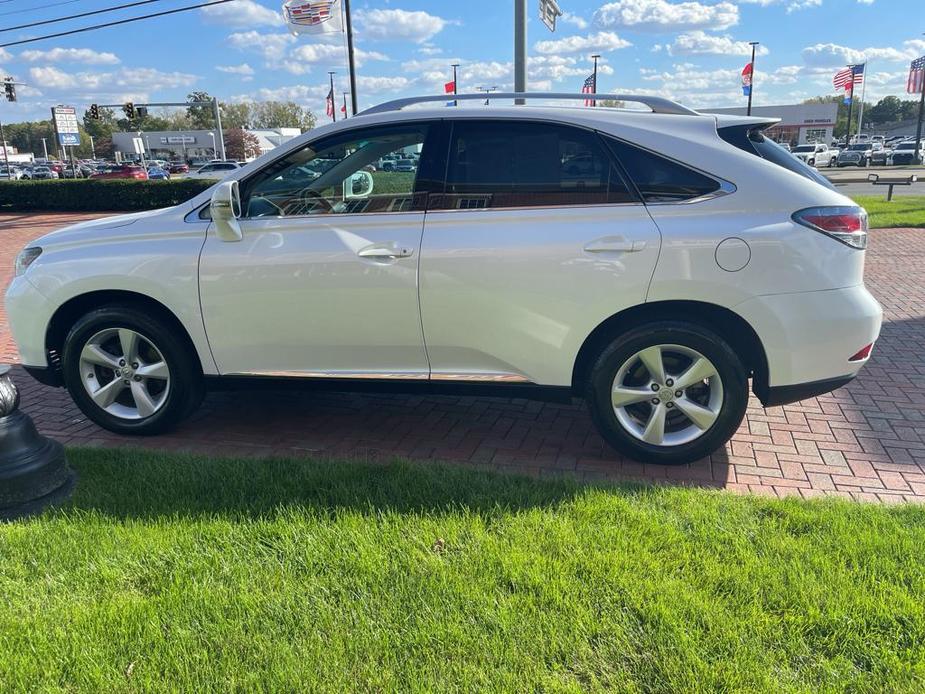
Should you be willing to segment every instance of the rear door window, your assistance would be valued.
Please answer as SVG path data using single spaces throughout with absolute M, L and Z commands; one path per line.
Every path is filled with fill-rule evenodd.
M 453 124 L 445 190 L 429 207 L 447 209 L 477 209 L 511 207 L 562 206 L 637 202 L 635 196 L 624 180 L 599 136 L 593 132 L 558 124 L 537 122 L 461 120 Z
M 623 141 L 607 137 L 607 143 L 638 189 L 645 202 L 652 203 L 685 201 L 711 194 L 720 189 L 721 184 L 716 180 L 684 165 Z

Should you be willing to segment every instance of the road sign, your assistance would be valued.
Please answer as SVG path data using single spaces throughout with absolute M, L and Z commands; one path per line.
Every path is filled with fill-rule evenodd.
M 550 31 L 554 33 L 556 26 L 556 19 L 563 14 L 556 0 L 539 0 L 539 9 L 540 17 L 543 22 Z
M 70 106 L 57 106 L 51 108 L 52 114 L 52 118 L 57 135 L 57 139 L 60 146 L 79 146 L 81 141 L 79 132 L 78 123 L 77 112 L 75 108 Z

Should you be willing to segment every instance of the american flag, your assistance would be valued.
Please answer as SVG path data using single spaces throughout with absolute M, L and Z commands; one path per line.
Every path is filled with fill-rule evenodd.
M 865 64 L 852 65 L 845 68 L 836 73 L 833 79 L 833 84 L 836 90 L 841 89 L 848 91 L 853 90 L 853 86 L 863 84 Z
M 594 94 L 596 91 L 595 76 L 592 72 L 585 80 L 581 89 L 581 93 L 590 94 Z M 585 99 L 584 106 L 590 106 L 594 105 L 594 101 L 590 99 Z
M 334 117 L 334 108 L 335 110 L 334 101 L 334 92 L 332 87 L 326 98 L 326 115 L 330 117 Z
M 907 83 L 907 93 L 914 94 L 921 94 L 925 88 L 925 55 L 913 61 L 910 66 L 910 70 Z
M 319 1 L 313 0 L 297 5 L 283 7 L 286 14 L 286 21 L 290 23 L 305 26 L 312 26 L 320 24 L 330 19 L 334 0 L 323 0 Z

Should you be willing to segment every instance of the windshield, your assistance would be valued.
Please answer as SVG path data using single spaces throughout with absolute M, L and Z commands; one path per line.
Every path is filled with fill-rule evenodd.
M 815 145 L 804 145 L 796 147 L 795 152 L 815 152 Z
M 867 144 L 856 144 L 849 147 L 849 151 L 865 151 L 871 149 L 871 145 Z
M 903 143 L 896 146 L 896 149 L 901 150 L 913 150 L 914 148 L 914 143 Z
M 809 166 L 772 140 L 764 136 L 762 129 L 770 126 L 774 123 L 756 127 L 742 126 L 734 126 L 718 129 L 718 134 L 727 142 L 743 150 L 754 154 L 830 189 L 835 190 L 833 184 L 813 168 Z

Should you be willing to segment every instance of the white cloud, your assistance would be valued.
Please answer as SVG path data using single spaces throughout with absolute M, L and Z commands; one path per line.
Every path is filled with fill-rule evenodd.
M 283 21 L 281 12 L 270 9 L 252 0 L 238 0 L 234 2 L 202 8 L 201 12 L 207 21 L 214 23 L 232 27 L 281 26 Z
M 327 66 L 346 65 L 346 54 L 342 45 L 312 43 L 299 46 L 292 51 L 288 57 L 280 61 L 278 66 L 293 74 L 303 74 L 309 71 L 313 65 L 323 64 Z M 367 60 L 388 61 L 388 56 L 379 52 L 355 49 L 355 62 L 357 67 L 361 67 Z
M 90 72 L 68 73 L 56 67 L 32 67 L 29 72 L 32 86 L 48 90 L 61 90 L 79 89 L 83 97 L 87 92 L 102 89 L 109 93 L 114 88 L 144 88 L 146 92 L 192 86 L 196 81 L 198 76 L 177 72 L 162 72 L 153 68 L 123 68 L 114 72 L 94 73 Z
M 569 12 L 564 12 L 558 21 L 569 24 L 571 24 L 580 30 L 586 30 L 589 26 L 589 22 L 582 17 Z
M 739 18 L 737 6 L 729 2 L 721 2 L 709 5 L 694 1 L 682 2 L 670 2 L 666 0 L 616 0 L 600 7 L 594 14 L 595 22 L 603 28 L 624 27 L 639 31 L 670 32 L 697 29 L 708 29 L 719 30 L 728 28 L 738 23 Z
M 730 35 L 711 35 L 699 30 L 679 35 L 672 44 L 668 46 L 669 53 L 673 55 L 728 55 L 751 56 L 751 47 L 747 41 L 734 40 Z M 768 55 L 768 49 L 764 46 L 758 45 L 756 55 Z
M 537 52 L 543 54 L 562 54 L 592 52 L 605 52 L 625 48 L 632 45 L 629 41 L 622 39 L 614 32 L 602 31 L 584 36 L 572 36 L 554 40 L 546 40 L 537 42 L 534 47 Z
M 802 52 L 802 56 L 805 63 L 810 66 L 829 67 L 836 67 L 864 62 L 868 60 L 900 62 L 910 61 L 918 57 L 925 48 L 925 41 L 919 40 L 908 40 L 903 43 L 903 49 L 892 47 L 871 47 L 863 49 L 856 49 L 832 43 L 821 43 L 806 47 Z
M 255 74 L 254 69 L 246 63 L 230 66 L 216 66 L 216 70 L 225 73 L 246 76 L 251 76 Z
M 443 49 L 439 47 L 433 45 L 427 44 L 423 44 L 418 49 L 418 53 L 425 56 L 436 55 L 443 53 Z
M 8 61 L 13 59 L 13 55 L 6 50 L 7 49 L 0 48 L 0 60 L 4 61 Z
M 63 48 L 57 47 L 49 50 L 27 50 L 20 53 L 20 58 L 28 62 L 60 62 L 79 63 L 95 65 L 111 65 L 120 63 L 119 57 L 110 52 L 100 52 L 86 48 Z
M 30 81 L 35 84 L 48 89 L 67 89 L 77 87 L 77 82 L 74 76 L 59 69 L 54 67 L 36 67 L 29 70 Z
M 356 18 L 364 38 L 383 40 L 409 40 L 419 43 L 423 43 L 429 40 L 443 29 L 449 22 L 441 17 L 435 16 L 423 11 L 409 11 L 397 9 L 373 9 L 356 11 Z
M 799 10 L 822 6 L 822 0 L 738 0 L 740 4 L 756 4 L 764 7 L 777 4 L 786 5 L 786 11 L 789 13 Z M 871 3 L 874 0 L 866 0 Z
M 262 56 L 266 61 L 278 61 L 284 57 L 289 47 L 296 39 L 290 34 L 265 34 L 255 31 L 231 33 L 228 38 L 228 44 L 237 49 L 254 52 Z

